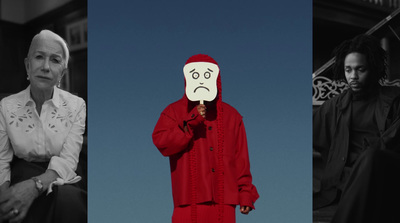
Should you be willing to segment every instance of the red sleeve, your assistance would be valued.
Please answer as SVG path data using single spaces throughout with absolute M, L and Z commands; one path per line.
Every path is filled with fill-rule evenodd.
M 236 159 L 237 175 L 237 179 L 239 190 L 239 202 L 240 206 L 247 206 L 255 209 L 254 205 L 255 201 L 259 198 L 259 195 L 256 188 L 252 183 L 252 176 L 250 170 L 250 165 L 248 151 L 246 134 L 243 122 L 241 121 L 240 123 L 237 140 Z
M 179 117 L 175 111 L 173 110 L 172 106 L 168 106 L 162 113 L 156 125 L 152 135 L 153 141 L 155 145 L 164 156 L 170 156 L 181 152 L 187 148 L 190 142 L 193 137 L 193 129 L 198 125 L 204 121 L 204 118 L 198 114 L 196 106 L 192 110 L 192 111 L 183 117 Z M 185 132 L 183 126 L 187 125 L 189 131 Z

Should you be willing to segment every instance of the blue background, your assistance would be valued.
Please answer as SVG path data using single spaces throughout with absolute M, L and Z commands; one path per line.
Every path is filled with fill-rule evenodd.
M 222 99 L 237 109 L 243 117 L 247 133 L 253 182 L 256 186 L 261 197 L 256 203 L 256 209 L 247 216 L 237 213 L 237 222 L 312 222 L 312 192 L 311 127 L 312 105 L 311 101 L 312 49 L 312 0 L 262 1 L 121 1 L 90 0 L 89 5 L 88 19 L 89 39 L 88 133 L 89 171 L 89 222 L 170 222 L 173 206 L 168 158 L 162 156 L 152 142 L 151 134 L 162 110 L 169 104 L 181 98 L 184 93 L 184 79 L 182 69 L 187 59 L 194 54 L 202 53 L 210 55 L 220 64 L 222 82 Z

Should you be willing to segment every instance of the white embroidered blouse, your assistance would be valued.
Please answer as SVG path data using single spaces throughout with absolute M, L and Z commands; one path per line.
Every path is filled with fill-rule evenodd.
M 54 87 L 53 98 L 44 102 L 42 106 L 40 117 L 37 112 L 35 103 L 30 95 L 30 85 L 28 88 L 16 94 L 7 97 L 1 100 L 0 105 L 0 185 L 10 180 L 10 165 L 13 155 L 28 161 L 37 162 L 49 161 L 48 169 L 51 169 L 57 172 L 62 180 L 66 182 L 70 181 L 77 177 L 75 171 L 76 170 L 83 141 L 83 136 L 85 128 L 86 110 L 86 105 L 83 99 L 61 89 Z

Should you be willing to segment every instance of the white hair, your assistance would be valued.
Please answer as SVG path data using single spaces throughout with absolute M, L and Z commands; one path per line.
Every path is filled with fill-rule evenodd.
M 42 30 L 42 31 L 34 36 L 31 42 L 28 53 L 28 58 L 29 58 L 32 52 L 33 44 L 36 41 L 40 38 L 50 39 L 54 40 L 58 43 L 59 43 L 63 50 L 64 68 L 67 68 L 69 59 L 69 50 L 66 41 L 61 37 L 57 34 L 49 30 Z

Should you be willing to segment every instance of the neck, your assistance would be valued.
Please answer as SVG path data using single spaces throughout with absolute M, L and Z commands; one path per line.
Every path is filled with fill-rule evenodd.
M 379 83 L 374 84 L 370 85 L 361 91 L 359 92 L 353 92 L 353 99 L 357 100 L 364 99 L 368 99 L 375 96 L 376 95 L 378 91 L 380 86 Z
M 36 88 L 31 85 L 30 93 L 32 98 L 35 102 L 36 105 L 39 106 L 43 105 L 44 102 L 52 98 L 53 94 L 54 88 L 48 89 L 44 89 L 46 90 Z

